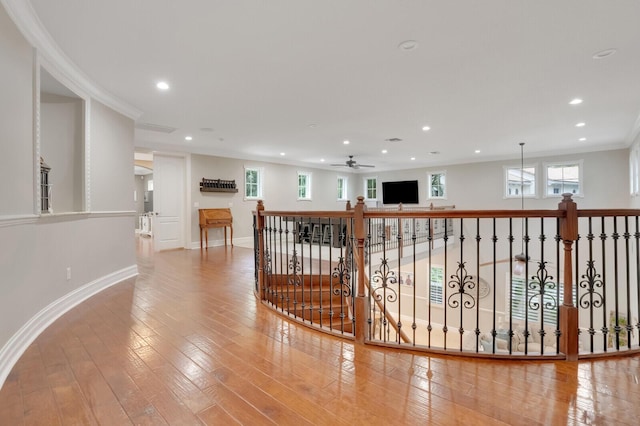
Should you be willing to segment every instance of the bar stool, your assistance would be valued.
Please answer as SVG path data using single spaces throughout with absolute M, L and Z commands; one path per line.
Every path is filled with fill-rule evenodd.
M 323 233 L 322 244 L 331 244 L 331 238 L 332 234 L 331 225 L 323 225 Z
M 312 243 L 319 243 L 321 238 L 321 232 L 320 225 L 314 224 L 312 229 L 311 240 Z

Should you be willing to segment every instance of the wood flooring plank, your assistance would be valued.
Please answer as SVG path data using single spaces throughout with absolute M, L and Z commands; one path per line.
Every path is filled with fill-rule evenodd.
M 276 314 L 253 296 L 253 251 L 242 247 L 156 252 L 149 248 L 150 239 L 137 239 L 139 275 L 102 291 L 60 317 L 39 336 L 16 363 L 0 391 L 0 425 L 89 425 L 98 424 L 175 425 L 229 424 L 336 425 L 358 424 L 379 425 L 546 425 L 565 424 L 588 425 L 635 425 L 640 415 L 640 355 L 575 362 L 551 361 L 540 362 L 467 359 L 365 346 L 308 329 Z
M 62 425 L 62 421 L 57 410 L 55 397 L 51 389 L 47 388 L 43 388 L 24 395 L 24 421 L 26 425 L 47 425 L 49 426 Z

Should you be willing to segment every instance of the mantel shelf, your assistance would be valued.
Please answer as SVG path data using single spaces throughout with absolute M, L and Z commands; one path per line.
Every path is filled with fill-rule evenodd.
M 231 193 L 235 193 L 239 192 L 237 188 L 215 188 L 201 187 L 200 190 L 202 192 L 220 192 Z

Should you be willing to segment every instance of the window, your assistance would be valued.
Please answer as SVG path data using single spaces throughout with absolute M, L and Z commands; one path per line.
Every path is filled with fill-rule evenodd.
M 262 175 L 263 173 L 262 168 L 258 168 L 248 167 L 245 166 L 245 187 L 244 200 L 254 200 L 259 199 L 263 197 L 262 190 Z
M 446 189 L 445 182 L 446 172 L 433 172 L 429 174 L 428 181 L 429 185 L 428 194 L 428 198 L 433 199 L 446 199 Z
M 431 268 L 429 285 L 430 285 L 429 295 L 430 303 L 443 305 L 443 297 L 444 275 L 444 268 L 439 266 L 432 266 Z
M 518 320 L 525 321 L 525 317 L 529 322 L 540 323 L 540 317 L 544 312 L 544 324 L 557 324 L 559 306 L 563 303 L 563 286 L 560 282 L 559 289 L 559 299 L 557 288 L 550 289 L 548 282 L 541 302 L 539 291 L 539 285 L 537 282 L 532 290 L 531 285 L 531 281 L 528 295 L 525 286 L 525 280 L 523 276 L 512 276 L 512 288 L 511 313 L 513 320 Z M 507 288 L 506 295 L 506 305 L 509 306 L 509 292 Z M 507 277 L 507 283 L 509 278 Z
M 521 166 L 505 167 L 505 198 L 519 198 L 523 195 L 525 197 L 534 197 L 537 195 L 536 190 L 536 166 L 524 166 L 521 170 Z
M 640 147 L 640 143 L 635 143 L 631 148 L 629 154 L 629 166 L 630 188 L 630 194 L 634 196 L 638 196 L 640 192 L 640 157 L 639 153 Z
M 338 177 L 337 180 L 337 199 L 340 201 L 344 201 L 348 199 L 347 190 L 347 182 L 348 182 L 346 177 Z
M 565 193 L 569 193 L 580 196 L 583 195 L 581 186 L 582 178 L 582 161 L 575 161 L 577 162 L 547 164 L 545 168 L 546 170 L 546 191 L 545 195 L 560 195 Z
M 365 179 L 365 199 L 368 200 L 377 200 L 377 178 L 375 177 L 373 178 L 369 178 Z
M 298 200 L 311 200 L 311 173 L 307 172 L 298 172 Z

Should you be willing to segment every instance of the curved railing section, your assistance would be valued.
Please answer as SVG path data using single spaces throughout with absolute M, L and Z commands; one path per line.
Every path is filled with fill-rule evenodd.
M 317 212 L 266 211 L 260 202 L 255 217 L 256 293 L 267 305 L 301 323 L 363 343 L 482 357 L 568 359 L 638 352 L 640 347 L 640 210 L 579 210 L 568 193 L 556 210 L 515 210 L 463 211 L 451 206 L 404 209 L 366 209 L 361 197 L 353 210 L 348 204 L 345 211 Z

